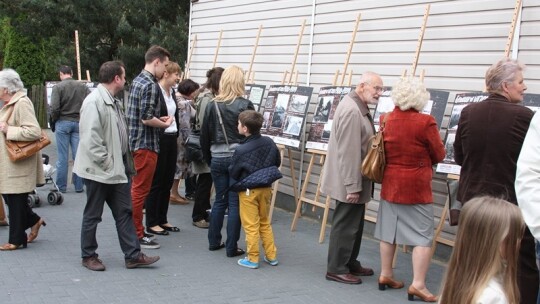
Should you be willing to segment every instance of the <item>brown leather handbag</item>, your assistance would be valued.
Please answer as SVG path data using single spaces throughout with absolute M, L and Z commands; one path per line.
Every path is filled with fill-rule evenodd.
M 39 139 L 32 141 L 17 141 L 5 139 L 6 148 L 8 153 L 9 158 L 12 162 L 16 162 L 30 157 L 51 143 L 51 142 L 44 130 L 41 130 L 41 135 Z M 12 106 L 10 115 L 8 117 L 12 116 L 14 106 Z
M 386 164 L 384 146 L 384 142 L 383 133 L 384 129 L 389 113 L 385 116 L 384 120 L 380 126 L 378 131 L 370 140 L 370 144 L 368 148 L 366 156 L 363 161 L 361 171 L 362 175 L 366 177 L 374 182 L 378 183 L 382 183 L 385 168 Z

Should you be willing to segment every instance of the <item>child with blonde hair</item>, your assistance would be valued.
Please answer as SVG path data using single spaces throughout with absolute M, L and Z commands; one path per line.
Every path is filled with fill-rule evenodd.
M 506 303 L 515 304 L 519 303 L 519 291 L 517 285 L 517 263 L 519 252 L 519 246 L 525 225 L 520 211 L 517 206 L 504 200 L 492 197 L 484 196 L 485 197 L 474 198 L 465 203 L 460 215 L 460 221 L 454 249 L 447 268 L 439 303 L 444 304 L 473 304 Z

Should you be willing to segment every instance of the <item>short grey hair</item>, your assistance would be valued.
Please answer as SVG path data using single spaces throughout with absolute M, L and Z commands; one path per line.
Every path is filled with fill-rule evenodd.
M 392 93 L 392 98 L 395 105 L 399 107 L 403 111 L 408 110 L 412 108 L 420 112 L 425 106 L 431 95 L 427 91 L 423 83 L 419 79 L 412 76 L 408 76 L 400 79 L 397 83 L 393 88 Z
M 524 70 L 525 66 L 516 60 L 508 58 L 503 58 L 491 66 L 487 71 L 485 77 L 486 90 L 490 93 L 498 93 L 502 92 L 502 87 L 503 83 L 510 82 L 515 80 L 516 73 Z
M 9 94 L 14 94 L 24 89 L 24 85 L 19 75 L 15 70 L 8 68 L 7 68 L 0 71 L 0 86 L 1 88 L 5 88 L 7 89 Z

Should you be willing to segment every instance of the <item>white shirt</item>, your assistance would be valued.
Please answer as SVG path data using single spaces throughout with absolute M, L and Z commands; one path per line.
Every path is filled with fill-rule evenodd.
M 174 116 L 177 109 L 176 103 L 175 102 L 172 96 L 172 90 L 170 91 L 168 95 L 164 88 L 160 85 L 161 90 L 166 104 L 168 115 L 173 117 L 173 122 L 169 127 L 164 130 L 165 133 L 176 133 L 178 130 L 176 124 L 174 120 Z
M 540 241 L 540 114 L 537 112 L 532 118 L 529 129 L 526 135 L 518 160 L 517 165 L 515 187 L 518 204 L 522 212 L 523 217 L 533 236 Z
M 509 303 L 507 298 L 498 279 L 492 278 L 486 287 L 481 294 L 476 303 L 477 304 L 507 304 Z

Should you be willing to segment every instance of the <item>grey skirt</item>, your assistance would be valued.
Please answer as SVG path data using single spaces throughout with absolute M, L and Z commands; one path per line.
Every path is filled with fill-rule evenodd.
M 381 199 L 377 216 L 377 221 L 374 234 L 374 237 L 382 241 L 392 244 L 399 244 L 404 245 L 430 247 L 434 236 L 434 211 L 433 204 L 398 204 L 389 202 Z

